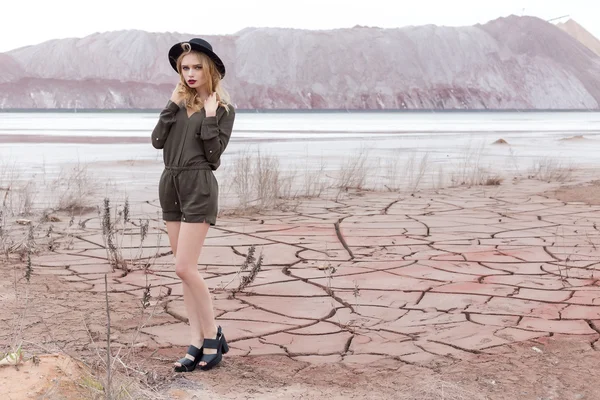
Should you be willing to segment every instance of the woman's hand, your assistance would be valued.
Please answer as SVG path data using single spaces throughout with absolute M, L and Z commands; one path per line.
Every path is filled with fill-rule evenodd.
M 218 107 L 218 103 L 216 93 L 214 92 L 205 100 L 204 105 L 205 110 L 206 114 L 206 117 L 212 117 L 216 116 L 216 111 Z
M 170 100 L 178 105 L 183 101 L 184 97 L 184 90 L 180 81 L 175 88 L 171 96 Z

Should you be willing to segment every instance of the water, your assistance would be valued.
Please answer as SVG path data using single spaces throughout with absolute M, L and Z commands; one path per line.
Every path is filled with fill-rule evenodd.
M 289 160 L 310 160 L 316 157 L 336 157 L 366 147 L 372 148 L 377 155 L 385 157 L 394 152 L 428 152 L 452 156 L 468 147 L 483 147 L 486 155 L 505 154 L 501 147 L 488 145 L 500 138 L 507 140 L 520 157 L 546 156 L 564 158 L 575 158 L 584 162 L 595 162 L 600 140 L 600 113 L 544 113 L 272 113 L 238 113 L 228 155 L 252 146 Z M 149 137 L 157 118 L 157 113 L 0 113 L 0 135 L 25 135 L 121 138 L 131 137 L 142 138 Z M 51 164 L 78 160 L 84 162 L 131 160 L 150 160 L 160 158 L 159 152 L 151 147 L 149 139 L 147 144 L 80 144 L 58 143 L 35 145 L 28 143 L 0 143 L 0 157 L 30 164 L 44 162 Z M 591 140 L 584 146 L 579 143 L 558 140 L 576 135 L 584 135 Z
M 565 133 L 600 130 L 600 113 L 581 112 L 565 113 L 542 112 L 538 113 L 463 113 L 459 112 L 449 113 L 422 112 L 418 113 L 377 113 L 362 112 L 358 113 L 237 113 L 235 127 L 238 138 L 269 138 L 270 134 L 277 133 L 276 138 L 309 138 L 314 133 L 328 133 L 337 137 L 341 134 L 390 133 L 416 134 L 434 132 L 446 134 L 472 132 L 550 132 Z M 59 136 L 75 135 L 113 137 L 146 137 L 156 123 L 157 113 L 1 113 L 0 118 L 0 134 L 33 134 Z
M 427 174 L 443 170 L 448 174 L 464 166 L 465 160 L 496 171 L 523 171 L 542 158 L 549 158 L 559 162 L 587 166 L 597 166 L 600 149 L 600 113 L 583 112 L 563 113 L 541 112 L 537 113 L 469 113 L 465 112 L 443 113 L 377 113 L 371 112 L 349 113 L 241 113 L 237 114 L 233 135 L 218 174 L 230 172 L 237 156 L 249 152 L 277 156 L 283 171 L 310 171 L 322 168 L 330 172 L 348 167 L 360 152 L 369 156 L 369 167 L 381 185 L 395 162 L 397 174 L 403 174 L 411 159 L 417 162 L 427 156 Z M 0 113 L 0 136 L 32 135 L 62 137 L 65 142 L 71 137 L 107 138 L 108 143 L 96 144 L 52 143 L 0 143 L 0 159 L 4 165 L 18 166 L 20 178 L 43 174 L 47 178 L 55 176 L 69 164 L 82 163 L 103 176 L 110 176 L 113 182 L 131 187 L 154 188 L 162 167 L 162 153 L 150 145 L 150 135 L 159 113 L 45 113 Z M 148 138 L 147 143 L 109 143 L 116 138 Z M 511 146 L 491 145 L 500 138 L 506 140 Z M 560 140 L 583 134 L 584 140 Z

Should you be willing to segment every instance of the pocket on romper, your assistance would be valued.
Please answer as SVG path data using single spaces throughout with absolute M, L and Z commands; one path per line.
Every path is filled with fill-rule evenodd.
M 165 211 L 179 211 L 178 197 L 175 189 L 173 185 L 173 182 L 171 174 L 165 170 L 161 176 L 159 183 L 159 201 L 161 208 Z
M 200 170 L 202 171 L 199 171 L 201 176 L 203 176 L 198 180 L 201 182 L 200 185 L 201 187 L 199 191 L 202 195 L 206 196 L 210 196 L 213 190 L 212 191 L 213 188 L 211 180 L 209 176 L 210 173 L 211 175 L 211 171 L 204 170 Z
M 212 190 L 216 192 L 218 196 L 219 187 L 218 182 L 218 181 L 213 171 L 208 171 L 210 175 L 210 179 L 212 186 L 211 185 Z
M 185 171 L 178 176 L 178 182 L 181 196 L 183 201 L 190 197 L 197 197 L 198 195 L 202 197 L 208 197 L 210 194 L 210 186 L 207 184 L 206 171 L 202 170 L 196 170 L 192 171 Z

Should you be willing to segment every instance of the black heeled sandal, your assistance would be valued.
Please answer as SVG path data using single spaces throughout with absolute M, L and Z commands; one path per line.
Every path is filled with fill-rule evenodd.
M 217 334 L 216 339 L 204 339 L 203 348 L 217 349 L 217 354 L 203 354 L 200 361 L 204 362 L 207 364 L 199 367 L 200 369 L 205 371 L 211 369 L 220 363 L 222 359 L 222 355 L 227 353 L 229 350 L 225 337 L 222 332 L 220 325 L 217 330 Z
M 189 372 L 193 371 L 201 360 L 203 355 L 203 348 L 198 349 L 196 346 L 190 345 L 187 350 L 187 354 L 195 358 L 192 360 L 186 357 L 182 358 L 178 361 L 181 366 L 174 366 L 175 372 Z

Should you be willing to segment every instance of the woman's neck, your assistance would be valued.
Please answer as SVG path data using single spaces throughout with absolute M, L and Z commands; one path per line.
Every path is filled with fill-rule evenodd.
M 197 88 L 196 90 L 198 95 L 202 101 L 205 101 L 208 97 L 208 91 L 204 88 Z

